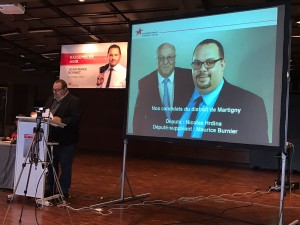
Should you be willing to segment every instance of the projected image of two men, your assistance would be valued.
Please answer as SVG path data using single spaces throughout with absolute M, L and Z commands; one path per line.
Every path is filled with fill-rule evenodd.
M 279 117 L 279 113 L 274 110 L 274 98 L 280 99 L 273 90 L 276 86 L 276 54 L 276 26 L 272 24 L 269 26 L 249 27 L 241 29 L 224 30 L 216 32 L 189 33 L 190 31 L 184 33 L 180 32 L 168 36 L 147 38 L 133 38 L 131 49 L 130 83 L 128 113 L 127 134 L 151 137 L 167 137 L 171 138 L 196 139 L 211 141 L 264 145 L 272 145 L 274 134 L 279 135 L 279 125 L 273 123 L 275 117 Z M 138 51 L 140 55 L 143 48 L 143 57 L 135 57 Z

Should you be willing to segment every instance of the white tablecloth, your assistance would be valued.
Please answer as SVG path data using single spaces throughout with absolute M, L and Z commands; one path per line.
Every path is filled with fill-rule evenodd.
M 2 188 L 13 189 L 14 187 L 15 163 L 16 151 L 16 145 L 14 144 L 10 144 L 10 142 L 0 141 L 0 187 Z

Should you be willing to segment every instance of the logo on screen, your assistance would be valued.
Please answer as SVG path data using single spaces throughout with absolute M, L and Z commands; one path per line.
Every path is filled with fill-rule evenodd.
M 142 34 L 142 30 L 143 31 L 140 27 L 136 32 L 136 34 L 137 36 Z

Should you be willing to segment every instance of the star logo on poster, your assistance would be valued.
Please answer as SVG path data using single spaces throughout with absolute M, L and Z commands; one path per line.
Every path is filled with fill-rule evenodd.
M 143 30 L 140 28 L 136 31 L 136 35 L 141 35 Z

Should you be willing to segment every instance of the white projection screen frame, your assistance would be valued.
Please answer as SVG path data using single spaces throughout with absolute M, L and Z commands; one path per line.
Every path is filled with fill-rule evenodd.
M 124 134 L 126 138 L 176 141 L 201 142 L 214 145 L 236 145 L 252 147 L 281 148 L 285 145 L 286 132 L 285 124 L 286 117 L 287 79 L 289 58 L 290 30 L 289 25 L 288 4 L 283 3 L 278 5 L 265 5 L 253 8 L 234 9 L 210 14 L 186 16 L 182 18 L 167 18 L 148 21 L 138 21 L 131 24 L 131 35 L 128 46 L 127 101 L 126 122 L 124 128 Z M 192 77 L 192 69 L 193 53 L 196 46 L 202 41 L 207 39 L 217 40 L 223 46 L 226 65 L 223 76 L 225 81 L 261 99 L 265 110 L 259 110 L 258 101 L 247 100 L 240 95 L 236 95 L 234 91 L 225 98 L 236 99 L 232 105 L 217 106 L 218 99 L 210 109 L 210 114 L 207 120 L 203 121 L 204 127 L 200 128 L 202 133 L 202 137 L 192 137 L 180 136 L 180 129 L 186 129 L 187 125 L 182 125 L 184 120 L 183 115 L 187 109 L 188 101 L 184 104 L 179 106 L 170 106 L 169 110 L 177 114 L 177 119 L 160 118 L 165 116 L 165 108 L 162 102 L 162 94 L 159 94 L 157 48 L 164 43 L 169 43 L 176 48 L 173 97 L 173 103 L 186 93 L 176 94 L 177 89 L 183 83 L 176 82 L 176 68 L 181 68 L 190 71 L 188 77 Z M 266 140 L 262 140 L 259 136 L 262 125 L 261 113 L 266 115 Z M 238 134 L 245 134 L 250 126 L 260 122 L 256 127 L 251 138 Z M 237 121 L 242 118 L 240 126 L 224 127 L 228 120 Z M 209 120 L 218 114 L 218 120 Z M 155 97 L 160 97 L 161 101 L 153 101 Z M 155 77 L 155 82 L 151 81 L 150 76 Z M 158 116 L 159 118 L 164 123 L 157 123 Z M 242 113 L 248 116 L 239 118 Z M 223 95 L 221 90 L 217 99 Z M 235 104 L 240 102 L 241 106 Z M 185 89 L 190 90 L 191 86 Z

